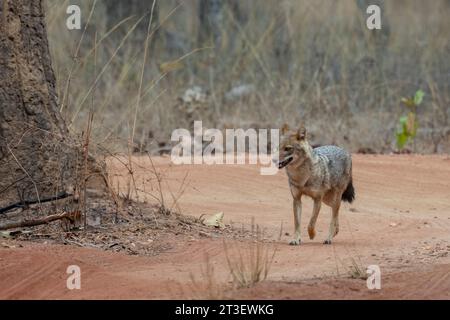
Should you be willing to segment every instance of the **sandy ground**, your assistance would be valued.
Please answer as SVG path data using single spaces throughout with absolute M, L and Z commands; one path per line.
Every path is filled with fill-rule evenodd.
M 132 256 L 93 249 L 22 242 L 14 248 L 0 248 L 0 299 L 103 298 L 118 299 L 234 297 L 238 298 L 329 299 L 378 298 L 397 299 L 450 299 L 450 160 L 449 156 L 387 155 L 353 155 L 353 165 L 356 202 L 342 205 L 340 215 L 340 232 L 332 245 L 322 245 L 327 233 L 331 213 L 329 207 L 323 206 L 318 220 L 316 240 L 309 240 L 306 230 L 312 208 L 312 201 L 305 199 L 303 203 L 302 232 L 302 246 L 288 246 L 293 231 L 292 202 L 284 170 L 273 176 L 261 176 L 257 165 L 189 165 L 179 166 L 171 165 L 168 158 L 154 158 L 154 165 L 163 176 L 164 198 L 167 206 L 172 206 L 174 197 L 181 212 L 197 217 L 220 212 L 225 213 L 225 222 L 237 228 L 250 228 L 252 221 L 262 227 L 268 241 L 267 248 L 276 252 L 267 280 L 251 288 L 222 292 L 213 288 L 223 288 L 231 280 L 224 252 L 224 244 L 221 238 L 194 238 L 189 241 L 179 241 L 174 236 L 171 249 L 154 257 Z M 145 157 L 135 157 L 134 161 L 140 200 L 155 201 L 149 194 L 158 194 L 150 161 Z M 364 273 L 368 265 L 378 265 L 381 270 L 381 290 L 368 290 L 364 279 L 351 279 L 356 265 Z M 82 273 L 82 289 L 69 291 L 66 287 L 66 267 L 74 264 L 80 266 Z M 110 167 L 117 185 L 124 191 L 126 183 L 126 170 L 119 165 L 119 161 L 112 161 Z M 212 288 L 200 292 L 195 284 L 205 281 L 206 254 L 214 271 Z M 243 240 L 229 243 L 233 251 L 246 250 L 252 243 Z M 191 274 L 197 279 L 193 284 Z

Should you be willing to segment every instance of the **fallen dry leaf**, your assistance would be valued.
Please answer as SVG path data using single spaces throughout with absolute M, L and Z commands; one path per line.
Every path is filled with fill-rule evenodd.
M 223 222 L 224 215 L 223 211 L 208 217 L 205 217 L 202 221 L 203 224 L 207 226 L 212 226 L 218 228 L 224 228 L 225 226 Z

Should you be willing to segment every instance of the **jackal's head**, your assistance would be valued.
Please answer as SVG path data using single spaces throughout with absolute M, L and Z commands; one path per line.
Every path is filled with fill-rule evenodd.
M 311 147 L 307 140 L 306 133 L 306 129 L 302 126 L 297 130 L 291 130 L 287 124 L 282 127 L 281 132 L 281 138 L 279 150 L 279 158 L 278 165 L 279 169 L 283 168 L 288 165 L 301 165 L 304 161 L 310 157 L 311 151 Z

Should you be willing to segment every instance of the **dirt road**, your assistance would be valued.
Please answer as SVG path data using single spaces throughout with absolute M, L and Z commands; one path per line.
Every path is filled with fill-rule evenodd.
M 340 215 L 340 232 L 332 245 L 323 245 L 331 215 L 329 207 L 323 206 L 318 220 L 316 240 L 308 239 L 306 228 L 312 209 L 312 202 L 305 198 L 302 222 L 302 246 L 287 245 L 293 231 L 292 202 L 284 170 L 273 176 L 261 176 L 257 166 L 247 165 L 206 165 L 172 166 L 168 158 L 154 158 L 154 165 L 163 175 L 163 194 L 166 205 L 172 206 L 174 197 L 182 213 L 196 216 L 224 212 L 226 223 L 238 228 L 250 228 L 252 221 L 261 226 L 270 243 L 277 251 L 267 280 L 250 289 L 242 289 L 232 293 L 234 297 L 257 298 L 323 298 L 327 299 L 374 298 L 429 298 L 450 299 L 450 157 L 444 156 L 394 155 L 353 155 L 353 169 L 356 200 L 352 205 L 343 204 Z M 14 299 L 33 298 L 160 298 L 207 297 L 208 293 L 197 291 L 192 283 L 191 274 L 200 282 L 206 265 L 205 253 L 214 269 L 214 281 L 219 287 L 230 280 L 221 238 L 198 238 L 180 242 L 174 236 L 171 249 L 155 257 L 140 257 L 83 248 L 27 243 L 16 243 L 16 248 L 0 248 L 0 298 Z M 148 157 L 134 158 L 140 200 L 155 201 L 151 195 L 157 191 Z M 377 265 L 381 268 L 382 290 L 368 290 L 365 280 L 349 278 L 364 273 L 368 265 Z M 72 264 L 80 265 L 82 272 L 82 289 L 70 291 L 66 288 L 66 267 Z M 126 190 L 126 170 L 115 160 L 109 165 L 120 188 Z M 232 246 L 245 249 L 250 244 L 244 241 L 235 241 Z

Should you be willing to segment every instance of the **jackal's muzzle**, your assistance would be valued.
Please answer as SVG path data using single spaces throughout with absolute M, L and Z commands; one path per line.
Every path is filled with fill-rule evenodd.
M 286 158 L 278 163 L 278 168 L 281 169 L 285 167 L 287 165 L 293 160 L 293 156 L 290 156 Z

